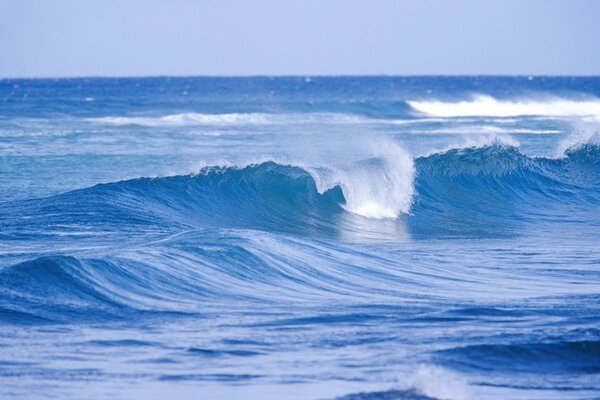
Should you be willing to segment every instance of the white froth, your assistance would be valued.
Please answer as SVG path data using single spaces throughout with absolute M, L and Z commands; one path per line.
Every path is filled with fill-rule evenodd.
M 421 365 L 417 370 L 413 378 L 413 387 L 419 392 L 425 396 L 442 400 L 473 400 L 475 396 L 467 382 L 462 376 L 437 366 L 427 365 Z
M 396 143 L 384 139 L 370 143 L 370 148 L 366 152 L 372 158 L 343 165 L 329 166 L 317 169 L 312 168 L 308 169 L 315 181 L 320 192 L 323 192 L 335 186 L 341 187 L 346 203 L 344 207 L 347 211 L 369 218 L 381 219 L 396 218 L 401 214 L 409 213 L 414 193 L 414 183 L 415 169 L 412 157 Z
M 353 208 L 344 207 L 349 211 L 354 213 L 368 218 L 381 219 L 392 219 L 398 217 L 398 212 L 392 208 L 386 207 L 373 201 L 369 201 L 365 203 L 357 206 Z
M 91 119 L 92 122 L 121 126 L 126 125 L 135 125 L 151 127 L 166 127 L 196 125 L 223 125 L 238 124 L 242 123 L 247 124 L 265 124 L 268 120 L 267 115 L 258 113 L 240 114 L 236 113 L 222 114 L 183 113 L 181 114 L 175 114 L 158 117 L 104 117 Z
M 558 144 L 555 156 L 560 158 L 566 156 L 567 151 L 575 150 L 583 146 L 588 144 L 600 146 L 600 123 L 596 122 L 596 123 L 581 121 L 574 125 L 570 133 Z
M 600 99 L 595 98 L 582 101 L 557 98 L 551 98 L 544 100 L 499 100 L 487 95 L 477 95 L 471 100 L 452 102 L 445 102 L 437 100 L 429 101 L 407 101 L 414 110 L 433 116 L 442 117 L 491 116 L 496 117 L 525 116 L 588 116 L 600 117 Z
M 500 134 L 504 134 L 508 135 L 513 134 L 541 135 L 546 134 L 558 134 L 562 131 L 554 129 L 538 129 L 516 128 L 510 128 L 487 125 L 474 125 L 470 126 L 459 126 L 447 128 L 426 130 L 417 131 L 413 130 L 412 133 L 427 134 L 441 134 L 464 135 Z
M 115 116 L 111 116 L 87 119 L 91 122 L 109 125 L 121 126 L 134 125 L 149 127 L 176 127 L 210 125 L 226 126 L 233 125 L 257 125 L 311 123 L 354 123 L 367 122 L 362 117 L 349 114 L 335 113 L 283 114 L 257 113 L 239 113 L 209 114 L 189 112 L 155 117 Z

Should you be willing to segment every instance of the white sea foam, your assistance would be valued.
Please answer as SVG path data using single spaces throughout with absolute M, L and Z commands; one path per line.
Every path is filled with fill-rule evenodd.
M 487 95 L 476 95 L 470 100 L 447 102 L 437 100 L 419 101 L 408 101 L 409 105 L 416 111 L 438 117 L 456 117 L 479 116 L 507 117 L 514 116 L 591 116 L 600 117 L 600 99 L 592 98 L 585 100 L 575 100 L 559 98 L 510 100 L 499 100 Z
M 443 400 L 476 400 L 480 398 L 479 388 L 471 385 L 463 375 L 449 370 L 436 365 L 429 364 L 411 365 L 408 369 L 404 367 L 394 373 L 392 380 L 394 383 L 394 389 L 411 393 L 410 398 L 414 397 L 414 392 L 419 395 L 429 398 Z
M 120 126 L 135 125 L 149 127 L 177 127 L 211 125 L 225 126 L 236 125 L 258 125 L 312 123 L 356 123 L 367 122 L 368 120 L 357 115 L 338 113 L 310 113 L 306 114 L 298 113 L 277 114 L 265 113 L 236 113 L 210 114 L 189 112 L 153 117 L 131 116 L 111 116 L 87 119 L 91 122 L 102 124 Z
M 220 114 L 180 113 L 182 114 L 174 114 L 157 117 L 125 117 L 113 116 L 89 119 L 90 121 L 98 123 L 121 126 L 128 125 L 135 125 L 151 127 L 166 127 L 179 126 L 202 125 L 214 125 L 249 124 L 263 124 L 268 122 L 268 115 L 258 113 L 240 114 L 236 113 Z
M 395 219 L 401 214 L 409 214 L 414 194 L 414 187 L 415 169 L 413 159 L 410 155 L 396 143 L 389 140 L 381 139 L 369 143 L 362 154 L 369 158 L 342 164 L 337 164 L 322 159 L 309 164 L 284 156 L 280 158 L 274 157 L 258 157 L 236 162 L 224 160 L 214 163 L 198 163 L 193 169 L 200 175 L 212 171 L 211 167 L 218 167 L 243 168 L 247 166 L 259 165 L 265 162 L 274 162 L 281 165 L 289 165 L 301 168 L 308 172 L 314 180 L 318 190 L 321 194 L 337 186 L 341 187 L 346 203 L 343 207 L 349 212 L 363 217 L 375 219 Z
M 409 213 L 414 193 L 414 183 L 415 169 L 412 157 L 396 143 L 388 140 L 381 139 L 370 143 L 364 152 L 371 158 L 342 165 L 326 166 L 321 168 L 305 167 L 311 174 L 315 180 L 319 191 L 323 192 L 335 186 L 341 187 L 346 201 L 344 208 L 353 213 L 369 218 L 379 219 L 396 218 L 402 213 Z
M 411 377 L 413 387 L 419 392 L 425 396 L 442 400 L 472 400 L 476 397 L 472 389 L 464 377 L 452 372 L 437 366 L 427 365 L 422 365 L 418 367 L 415 376 Z
M 421 130 L 412 130 L 411 133 L 426 134 L 472 134 L 476 135 L 483 134 L 523 134 L 534 135 L 557 134 L 561 133 L 561 130 L 549 129 L 539 129 L 517 128 L 500 127 L 489 125 L 468 125 L 464 126 L 459 126 L 439 129 Z

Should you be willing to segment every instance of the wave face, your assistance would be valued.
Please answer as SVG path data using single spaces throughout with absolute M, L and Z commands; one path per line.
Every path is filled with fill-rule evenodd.
M 598 120 L 599 78 L 485 77 L 259 78 L 0 80 L 0 281 L 0 398 L 197 398 L 199 393 L 210 398 L 427 399 L 452 400 L 532 398 L 594 399 L 599 397 L 600 177 L 600 131 Z

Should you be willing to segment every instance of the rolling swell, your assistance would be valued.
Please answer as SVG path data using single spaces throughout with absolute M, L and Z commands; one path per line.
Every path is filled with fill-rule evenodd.
M 12 322 L 53 321 L 60 315 L 69 319 L 69 315 L 76 314 L 79 318 L 87 310 L 97 310 L 101 307 L 104 311 L 118 304 L 104 294 L 89 273 L 89 267 L 80 263 L 77 259 L 67 256 L 54 256 L 52 257 L 42 257 L 0 269 L 0 303 L 5 318 Z
M 414 272 L 390 269 L 391 260 L 369 260 L 351 249 L 252 231 L 214 231 L 200 230 L 124 248 L 119 242 L 102 250 L 95 248 L 92 256 L 85 248 L 76 250 L 70 248 L 58 249 L 62 254 L 43 256 L 0 268 L 0 319 L 13 323 L 55 321 L 72 322 L 92 319 L 139 318 L 152 314 L 202 314 L 212 306 L 243 307 L 248 304 L 312 304 L 326 300 L 331 304 L 338 302 L 389 301 L 394 298 L 418 296 L 420 275 Z
M 133 311 L 142 312 L 199 313 L 199 305 L 224 301 L 251 302 L 328 300 L 333 301 L 387 299 L 421 295 L 419 287 L 426 286 L 429 293 L 450 291 L 455 279 L 464 279 L 459 273 L 444 271 L 441 276 L 423 276 L 397 257 L 369 257 L 321 239 L 338 238 L 362 241 L 378 233 L 378 240 L 401 240 L 400 232 L 416 238 L 499 237 L 518 234 L 514 226 L 543 218 L 546 222 L 597 218 L 600 148 L 589 144 L 569 151 L 563 159 L 529 158 L 515 148 L 497 144 L 481 148 L 456 149 L 416 159 L 415 192 L 410 213 L 395 220 L 373 221 L 344 210 L 345 193 L 339 185 L 320 192 L 311 173 L 301 168 L 268 162 L 244 167 L 206 167 L 198 175 L 157 178 L 145 178 L 100 185 L 47 198 L 2 204 L 2 236 L 18 249 L 19 243 L 26 243 L 28 260 L 15 255 L 15 262 L 0 268 L 0 318 L 5 321 L 19 322 L 71 320 L 74 314 L 79 320 L 89 314 L 92 318 L 123 317 Z M 53 248 L 50 255 L 45 247 L 39 257 L 27 242 L 33 236 Z M 367 160 L 368 168 L 381 164 L 380 160 Z M 278 233 L 292 234 L 297 237 L 278 237 Z M 389 230 L 389 223 L 404 228 Z M 567 204 L 571 213 L 563 213 Z
M 542 222 L 572 221 L 594 219 L 593 210 L 600 201 L 600 194 L 597 189 L 600 178 L 598 159 L 600 159 L 599 146 L 586 146 L 568 151 L 566 157 L 558 159 L 529 157 L 519 152 L 517 148 L 498 144 L 481 148 L 457 149 L 418 159 L 416 163 L 418 172 L 416 185 L 418 196 L 412 209 L 414 219 L 421 221 L 421 226 L 445 226 L 449 235 L 460 232 L 486 236 L 486 229 L 492 227 L 498 228 L 498 233 L 505 229 L 512 230 L 512 225 L 502 225 L 509 222 L 516 224 L 529 221 Z
M 351 182 L 354 175 L 348 174 L 341 186 L 334 181 L 327 188 L 319 187 L 315 182 L 317 171 L 271 162 L 243 167 L 207 167 L 195 175 L 138 179 L 100 185 L 43 199 L 3 203 L 2 235 L 10 241 L 31 234 L 53 233 L 72 234 L 127 232 L 135 237 L 135 232 L 214 228 L 241 228 L 309 235 L 339 234 L 341 219 L 348 221 L 347 193 L 353 195 L 370 176 Z M 496 144 L 480 148 L 455 149 L 415 159 L 414 193 L 409 215 L 396 215 L 414 234 L 443 235 L 484 229 L 491 224 L 509 220 L 522 222 L 542 216 L 547 221 L 590 216 L 600 202 L 600 147 L 589 144 L 568 151 L 563 159 L 531 158 L 519 152 L 517 148 Z M 389 189 L 389 180 L 383 178 L 375 189 L 380 198 L 362 200 L 377 203 Z M 377 174 L 378 159 L 362 161 L 361 167 Z M 569 206 L 570 214 L 560 213 L 558 208 Z M 357 216 L 356 223 L 360 225 L 363 217 Z
M 569 341 L 542 343 L 496 344 L 484 344 L 453 348 L 439 352 L 438 357 L 455 364 L 464 369 L 493 370 L 532 371 L 541 373 L 550 371 L 555 372 L 570 372 L 596 374 L 600 372 L 600 342 L 593 340 L 585 341 Z
M 242 168 L 232 167 L 213 167 L 204 169 L 198 175 L 157 178 L 145 178 L 100 185 L 48 198 L 5 204 L 6 216 L 4 222 L 9 231 L 14 223 L 14 231 L 21 232 L 28 230 L 42 232 L 53 226 L 68 226 L 86 232 L 93 228 L 104 230 L 139 229 L 224 228 L 251 228 L 277 231 L 282 230 L 294 232 L 315 226 L 326 230 L 329 217 L 342 211 L 338 204 L 344 201 L 339 187 L 320 195 L 309 174 L 298 168 L 268 162 L 259 165 Z M 25 222 L 22 215 L 32 215 Z

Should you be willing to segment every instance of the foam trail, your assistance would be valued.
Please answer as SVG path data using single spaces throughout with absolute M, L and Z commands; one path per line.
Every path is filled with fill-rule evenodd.
M 201 113 L 190 112 L 186 113 L 173 114 L 156 117 L 112 116 L 93 118 L 88 119 L 89 122 L 118 126 L 122 126 L 135 125 L 147 127 L 176 127 L 210 125 L 224 126 L 237 125 L 260 125 L 298 123 L 312 123 L 316 122 L 325 123 L 354 123 L 367 122 L 362 118 L 351 114 L 331 113 L 289 114 L 251 113 L 239 113 L 207 114 Z
M 335 186 L 340 186 L 346 201 L 344 208 L 353 213 L 369 218 L 379 219 L 396 218 L 402 213 L 409 213 L 414 193 L 414 185 L 415 169 L 412 157 L 396 143 L 386 140 L 381 140 L 371 143 L 371 158 L 338 166 L 319 168 L 306 168 L 313 177 L 321 193 Z
M 522 116 L 591 116 L 600 117 L 600 99 L 594 98 L 581 101 L 557 98 L 551 98 L 544 100 L 499 100 L 487 95 L 477 95 L 471 100 L 452 102 L 445 102 L 437 100 L 429 101 L 407 101 L 414 110 L 433 116 L 446 117 L 488 116 L 499 117 Z
M 199 125 L 221 125 L 244 124 L 263 124 L 268 123 L 268 115 L 259 113 L 240 114 L 238 113 L 216 114 L 185 113 L 174 114 L 157 117 L 134 117 L 112 116 L 88 119 L 92 122 L 118 126 L 135 125 L 150 127 L 169 127 Z
M 414 133 L 427 134 L 466 134 L 470 135 L 493 134 L 520 134 L 535 135 L 554 134 L 558 134 L 562 131 L 554 129 L 539 129 L 517 128 L 504 128 L 495 126 L 483 125 L 477 125 L 473 126 L 461 126 L 446 128 L 426 130 L 419 131 L 413 130 Z

